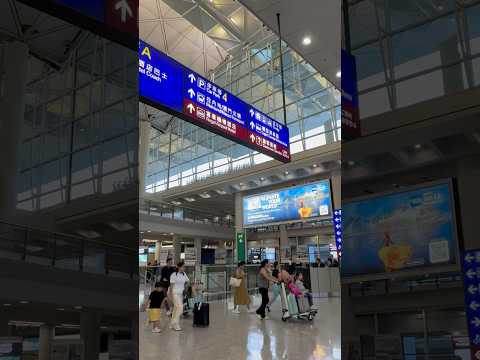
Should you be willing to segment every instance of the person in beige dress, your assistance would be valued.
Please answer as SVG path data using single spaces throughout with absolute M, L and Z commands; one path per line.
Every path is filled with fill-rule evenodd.
M 250 306 L 251 300 L 247 290 L 246 275 L 244 270 L 245 264 L 244 260 L 238 263 L 238 266 L 235 273 L 235 278 L 242 280 L 239 287 L 234 288 L 234 306 L 233 313 L 238 314 L 240 313 L 239 306 L 244 304 L 250 312 Z

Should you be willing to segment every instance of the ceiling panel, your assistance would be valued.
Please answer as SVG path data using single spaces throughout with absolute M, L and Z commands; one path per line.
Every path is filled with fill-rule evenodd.
M 291 0 L 267 0 L 263 1 L 253 0 L 238 0 L 245 6 L 271 29 L 276 32 L 278 28 L 276 14 L 280 12 L 282 35 L 283 39 L 296 51 L 300 54 L 323 75 L 339 88 L 340 82 L 336 75 L 340 68 L 341 30 L 341 0 L 296 0 L 294 7 Z M 302 41 L 305 36 L 311 37 L 312 43 L 308 46 L 303 46 Z

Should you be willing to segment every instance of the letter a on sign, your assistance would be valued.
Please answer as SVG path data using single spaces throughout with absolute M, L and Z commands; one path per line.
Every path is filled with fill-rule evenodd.
M 142 51 L 141 55 L 144 56 L 146 55 L 149 59 L 151 62 L 151 56 L 149 47 L 144 47 L 143 51 Z

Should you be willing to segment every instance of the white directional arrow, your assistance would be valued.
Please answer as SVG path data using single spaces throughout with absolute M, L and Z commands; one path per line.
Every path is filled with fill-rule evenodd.
M 469 305 L 470 308 L 475 311 L 479 309 L 478 308 L 480 307 L 480 304 L 474 301 L 472 301 Z
M 249 112 L 252 117 L 253 117 L 255 113 L 253 109 L 250 109 Z
M 190 78 L 191 83 L 195 82 L 196 80 L 196 78 L 194 74 L 190 73 L 188 76 L 189 80 Z
M 476 327 L 480 327 L 480 318 L 479 318 L 475 316 L 470 322 L 472 324 Z
M 468 253 L 465 257 L 465 261 L 469 263 L 471 263 L 471 262 L 475 257 Z
M 190 97 L 190 98 L 194 98 L 195 96 L 196 95 L 194 90 L 192 89 L 190 89 L 187 91 Z
M 473 293 L 477 292 L 478 288 L 472 284 L 472 285 L 469 286 L 468 289 L 467 289 L 470 294 L 475 294 Z
M 195 106 L 191 104 L 188 104 L 187 107 L 187 108 L 189 111 L 191 115 L 194 111 L 195 109 Z
M 121 20 L 123 23 L 127 21 L 127 14 L 129 17 L 133 17 L 133 13 L 131 8 L 127 1 L 128 0 L 119 0 L 115 5 L 115 10 L 118 11 L 120 10 L 121 12 Z
M 340 217 L 339 219 L 338 217 L 334 219 L 335 222 L 339 222 L 340 221 Z
M 250 138 L 252 142 L 255 142 L 255 137 L 253 134 L 249 136 L 251 137 Z
M 336 235 L 341 235 L 341 233 L 342 232 L 338 231 L 337 230 Z
M 250 123 L 251 128 L 254 129 L 255 128 L 255 124 L 252 120 Z
M 467 277 L 471 279 L 472 278 L 476 275 L 476 272 L 471 269 L 469 269 L 466 273 Z
M 335 226 L 337 229 L 341 228 L 341 225 L 340 224 L 336 224 Z

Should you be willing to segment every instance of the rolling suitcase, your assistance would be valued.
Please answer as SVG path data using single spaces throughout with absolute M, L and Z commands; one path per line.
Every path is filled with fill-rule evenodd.
M 197 303 L 194 305 L 193 312 L 193 326 L 196 327 L 208 327 L 209 325 L 209 304 L 207 303 Z

